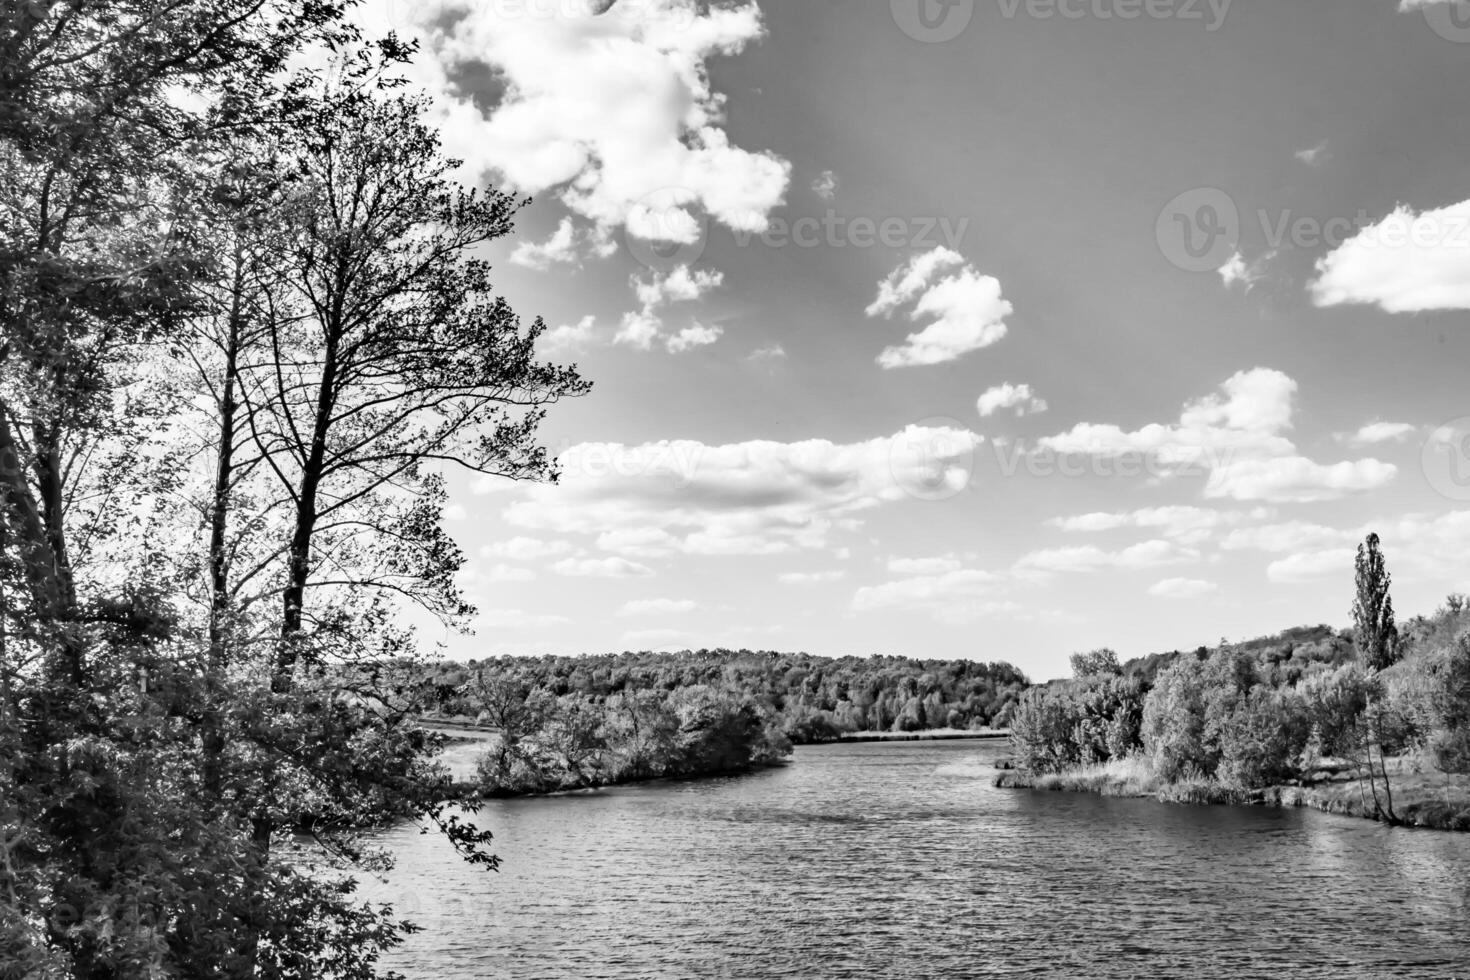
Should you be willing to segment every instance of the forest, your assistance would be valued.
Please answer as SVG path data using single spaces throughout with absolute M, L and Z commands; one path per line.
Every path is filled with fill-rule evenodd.
M 1081 789 L 1197 801 L 1241 801 L 1283 797 L 1279 786 L 1293 786 L 1286 799 L 1400 823 L 1470 829 L 1470 787 L 1459 777 L 1470 772 L 1470 599 L 1453 593 L 1435 613 L 1396 623 L 1390 592 L 1391 578 L 1378 536 L 1370 535 L 1357 552 L 1353 629 L 1302 628 L 1259 640 L 1152 657 L 1121 664 L 1111 650 L 1073 656 L 1074 678 L 1031 689 L 1021 699 L 1011 719 L 1015 763 L 1024 776 L 1002 776 L 1002 784 Z

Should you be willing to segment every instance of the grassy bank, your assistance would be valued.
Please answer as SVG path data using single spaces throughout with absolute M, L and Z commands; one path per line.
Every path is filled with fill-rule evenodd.
M 1136 756 L 1098 765 L 1082 767 L 1056 774 L 1033 774 L 1018 770 L 1001 771 L 994 782 L 997 787 L 1046 791 L 1088 792 L 1117 797 L 1151 797 L 1163 802 L 1199 804 L 1262 805 L 1311 808 L 1330 813 L 1376 820 L 1374 801 L 1366 779 L 1347 766 L 1323 766 L 1302 782 L 1251 790 L 1235 789 L 1209 779 L 1168 782 L 1158 779 L 1146 757 Z M 1470 831 L 1470 777 L 1442 774 L 1420 766 L 1413 758 L 1399 758 L 1388 762 L 1395 814 L 1402 825 L 1447 830 Z

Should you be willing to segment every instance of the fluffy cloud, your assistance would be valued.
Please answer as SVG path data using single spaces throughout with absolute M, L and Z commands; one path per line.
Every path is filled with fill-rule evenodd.
M 912 303 L 908 318 L 913 321 L 930 320 L 926 326 L 907 337 L 904 344 L 884 349 L 877 362 L 885 369 L 932 365 L 953 361 L 970 352 L 995 344 L 1007 335 L 1006 319 L 1014 309 L 1002 296 L 1001 284 L 995 278 L 981 274 L 948 248 L 940 247 L 912 258 L 879 283 L 878 296 L 866 311 L 869 317 L 889 316 Z
M 1009 382 L 986 390 L 978 399 L 977 408 L 981 417 L 989 417 L 1002 410 L 1014 410 L 1017 417 L 1046 412 L 1048 408 L 1047 402 L 1034 394 L 1029 384 L 1012 385 Z
M 908 578 L 858 589 L 852 601 L 854 610 L 860 612 L 883 612 L 902 611 L 927 613 L 942 623 L 965 624 L 990 615 L 1019 613 L 1022 607 L 1002 596 L 1009 582 L 1005 576 L 982 570 L 958 569 L 940 574 Z
M 1400 442 L 1417 431 L 1417 426 L 1405 423 L 1375 422 L 1364 426 L 1354 433 L 1338 434 L 1338 440 L 1356 446 L 1364 446 L 1392 442 Z
M 632 547 L 700 554 L 779 554 L 801 549 L 826 548 L 834 531 L 858 527 L 863 513 L 886 504 L 931 496 L 936 488 L 955 493 L 967 483 L 981 437 L 966 430 L 911 427 L 893 436 L 846 444 L 818 440 L 790 443 L 758 441 L 713 446 L 689 441 L 636 445 L 590 443 L 573 447 L 561 455 L 562 480 L 556 485 L 522 486 L 504 516 L 516 526 L 564 534 L 597 535 L 602 548 Z
M 682 353 L 696 348 L 713 344 L 723 335 L 723 329 L 718 326 L 706 326 L 696 322 L 675 334 L 668 337 L 665 342 L 666 349 L 671 353 Z
M 621 557 L 614 556 L 602 558 L 577 557 L 564 559 L 554 564 L 553 570 L 559 574 L 574 577 L 615 578 L 624 578 L 648 576 L 653 572 L 646 566 Z
M 693 600 L 677 600 L 661 598 L 629 601 L 619 608 L 617 615 L 621 617 L 637 617 L 675 615 L 693 612 L 699 607 Z
M 1226 288 L 1241 285 L 1247 292 L 1258 282 L 1265 277 L 1266 269 L 1269 263 L 1275 256 L 1275 251 L 1270 252 L 1253 262 L 1248 262 L 1238 250 L 1218 271 Z
M 595 316 L 588 315 L 573 325 L 560 325 L 545 332 L 539 340 L 549 354 L 585 348 L 595 342 L 597 337 Z
M 1128 570 L 1158 567 L 1195 561 L 1201 557 L 1198 552 L 1167 540 L 1153 540 L 1140 543 L 1118 551 L 1110 552 L 1092 545 L 1040 550 L 1024 556 L 1018 563 L 1018 569 L 1045 572 L 1087 572 L 1108 569 L 1123 569 Z
M 1324 164 L 1331 158 L 1328 141 L 1325 140 L 1316 145 L 1299 151 L 1294 154 L 1297 160 L 1309 166 L 1316 167 Z M 1405 0 L 1405 2 L 1413 2 L 1413 0 Z M 1422 4 L 1425 0 L 1419 0 Z
M 951 557 L 940 557 L 936 558 L 908 559 L 892 559 L 887 562 L 888 572 L 898 575 L 907 575 L 928 576 L 941 575 L 961 570 L 963 566 L 961 562 Z
M 1324 551 L 1299 553 L 1271 563 L 1265 572 L 1269 581 L 1279 584 L 1295 584 L 1325 577 L 1334 576 L 1350 581 L 1353 575 L 1355 552 L 1351 549 L 1335 549 Z
M 1229 511 L 1189 506 L 1165 506 L 1118 513 L 1101 512 L 1054 519 L 1047 522 L 1049 526 L 1070 532 L 1097 533 L 1127 528 L 1155 530 L 1170 538 L 1196 543 L 1207 538 L 1217 529 L 1250 521 L 1269 518 L 1271 511 L 1263 509 L 1248 511 Z
M 831 170 L 826 170 L 813 180 L 812 185 L 813 191 L 824 200 L 829 201 L 834 200 L 839 181 L 835 173 Z
M 1367 227 L 1317 263 L 1317 279 L 1309 287 L 1315 304 L 1323 307 L 1352 304 L 1376 305 L 1390 314 L 1470 309 L 1470 201 L 1418 214 L 1403 205 L 1376 225 Z
M 1131 432 L 1114 425 L 1080 424 L 1069 432 L 1041 440 L 1041 448 L 1060 453 L 1113 457 L 1137 455 L 1148 457 L 1164 472 L 1208 474 L 1204 495 L 1211 498 L 1269 502 L 1312 502 L 1339 498 L 1349 493 L 1377 489 L 1394 479 L 1397 467 L 1371 458 L 1324 465 L 1301 456 L 1285 433 L 1291 427 L 1296 381 L 1278 371 L 1261 368 L 1240 372 L 1227 380 L 1217 393 L 1187 404 L 1176 424 L 1152 424 Z
M 842 569 L 818 572 L 796 572 L 782 573 L 777 576 L 778 582 L 783 585 L 800 586 L 823 584 L 841 581 L 847 574 Z
M 1218 593 L 1219 587 L 1214 583 L 1202 580 L 1181 578 L 1172 578 L 1158 582 L 1148 590 L 1150 595 L 1170 599 L 1192 599 Z
M 652 0 L 610 4 L 602 0 L 563 0 L 559 3 L 514 5 L 445 0 L 438 4 L 397 4 L 409 22 L 392 25 L 417 35 L 426 45 L 416 79 L 437 95 L 438 120 L 451 153 L 477 169 L 496 171 L 520 191 L 538 194 L 552 189 L 573 212 L 606 229 L 626 224 L 642 200 L 668 189 L 680 189 L 684 203 L 659 223 L 661 229 L 687 229 L 681 241 L 692 241 L 699 225 L 692 212 L 703 211 L 734 230 L 764 232 L 769 212 L 783 201 L 790 165 L 771 153 L 747 151 L 731 144 L 724 128 L 724 97 L 712 89 L 706 64 L 711 57 L 736 55 L 764 33 L 756 3 L 698 9 L 692 0 Z M 482 72 L 487 65 L 503 84 L 503 94 L 485 110 L 453 80 Z
M 572 549 L 571 545 L 563 541 L 550 541 L 524 536 L 518 536 L 502 542 L 495 542 L 482 548 L 481 553 L 484 557 L 509 559 L 515 561 L 528 561 L 568 554 Z
M 577 234 L 573 221 L 569 218 L 564 218 L 552 236 L 545 243 L 523 242 L 511 253 L 510 261 L 514 264 L 544 272 L 554 265 L 574 262 L 577 256 L 576 246 Z

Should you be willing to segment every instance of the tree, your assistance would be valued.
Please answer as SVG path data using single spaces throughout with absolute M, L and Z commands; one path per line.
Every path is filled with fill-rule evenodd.
M 1118 676 L 1123 673 L 1116 652 L 1108 648 L 1100 648 L 1090 652 L 1073 654 L 1070 659 L 1074 678 L 1080 680 L 1105 676 Z
M 1390 595 L 1391 575 L 1387 570 L 1378 535 L 1370 532 L 1364 544 L 1359 546 L 1356 559 L 1356 594 L 1352 609 L 1355 631 L 1355 645 L 1364 664 L 1372 669 L 1384 670 L 1398 660 L 1398 634 Z

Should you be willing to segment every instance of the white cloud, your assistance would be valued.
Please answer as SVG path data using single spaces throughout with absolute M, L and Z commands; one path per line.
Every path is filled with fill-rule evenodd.
M 604 532 L 597 538 L 597 545 L 600 549 L 629 557 L 652 558 L 666 556 L 677 550 L 679 540 L 662 528 L 649 526 L 621 528 Z
M 1049 409 L 1045 400 L 1035 396 L 1029 384 L 1012 385 L 1007 383 L 987 389 L 978 399 L 977 408 L 981 417 L 989 417 L 1002 410 L 1014 410 L 1017 417 L 1045 412 Z
M 1001 283 L 993 277 L 982 275 L 952 250 L 940 247 L 911 259 L 879 284 L 879 295 L 867 310 L 869 316 L 889 316 L 903 305 L 913 304 L 908 316 L 911 321 L 931 320 L 923 329 L 909 335 L 903 345 L 886 348 L 876 360 L 884 369 L 934 365 L 954 361 L 965 354 L 995 344 L 1007 335 L 1005 320 L 1013 311 L 1012 305 L 1002 297 Z M 946 271 L 959 267 L 958 271 L 945 275 Z
M 951 557 L 940 557 L 936 558 L 908 559 L 890 559 L 887 564 L 887 568 L 890 573 L 901 575 L 933 576 L 958 571 L 963 567 L 961 562 Z
M 1296 159 L 1306 165 L 1316 167 L 1325 164 L 1330 157 L 1328 141 L 1325 140 L 1313 146 L 1299 151 L 1294 154 Z M 1412 0 L 1405 0 L 1405 2 L 1412 2 Z
M 589 314 L 573 325 L 560 325 L 545 332 L 540 339 L 540 344 L 544 346 L 548 353 L 553 353 L 585 348 L 593 343 L 597 337 L 595 316 Z
M 647 310 L 626 313 L 614 338 L 614 343 L 633 347 L 640 350 L 650 350 L 662 332 L 663 326 L 661 319 L 655 314 Z
M 1186 599 L 1199 598 L 1219 592 L 1219 587 L 1211 582 L 1197 579 L 1171 578 L 1159 582 L 1149 588 L 1148 593 L 1153 596 L 1171 599 Z
M 515 561 L 528 561 L 564 555 L 572 551 L 572 545 L 563 541 L 550 541 L 524 536 L 518 536 L 505 541 L 492 543 L 483 547 L 480 552 L 484 557 L 509 559 Z
M 783 585 L 800 586 L 822 584 L 836 582 L 845 578 L 846 572 L 840 569 L 817 572 L 794 572 L 782 573 L 777 576 L 778 582 Z
M 571 218 L 563 218 L 553 235 L 545 243 L 522 242 L 511 254 L 510 261 L 514 264 L 541 271 L 545 271 L 554 265 L 570 263 L 576 260 L 576 235 L 574 223 Z
M 486 579 L 493 583 L 499 582 L 528 581 L 535 579 L 535 573 L 529 569 L 502 563 L 498 563 L 491 566 L 485 574 Z
M 774 343 L 758 348 L 747 356 L 748 360 L 755 363 L 773 363 L 777 361 L 786 359 L 788 355 L 783 346 L 778 343 Z
M 1291 428 L 1296 382 L 1279 371 L 1260 368 L 1240 372 L 1223 383 L 1219 392 L 1185 405 L 1177 424 L 1152 424 L 1129 433 L 1114 425 L 1082 423 L 1062 434 L 1041 440 L 1041 448 L 1060 453 L 1112 457 L 1135 455 L 1147 457 L 1162 472 L 1207 474 L 1206 498 L 1272 502 L 1316 502 L 1379 488 L 1396 477 L 1397 467 L 1371 458 L 1324 465 L 1301 456 L 1285 432 Z
M 1120 551 L 1109 552 L 1092 545 L 1039 550 L 1025 556 L 1016 564 L 1019 569 L 1047 572 L 1087 572 L 1108 569 L 1140 569 L 1185 563 L 1199 560 L 1200 556 L 1198 552 L 1167 540 L 1152 540 L 1133 545 Z
M 1324 551 L 1299 553 L 1271 563 L 1265 572 L 1269 581 L 1280 584 L 1299 583 L 1334 575 L 1350 582 L 1354 574 L 1355 551 L 1351 549 L 1335 549 Z
M 853 609 L 859 612 L 905 611 L 927 613 L 942 623 L 965 624 L 992 615 L 1020 613 L 1023 608 L 1002 596 L 1009 583 L 1006 577 L 988 571 L 960 569 L 936 575 L 908 578 L 858 589 L 852 601 Z
M 1301 521 L 1294 521 L 1234 530 L 1221 541 L 1221 547 L 1226 550 L 1255 550 L 1280 553 L 1296 551 L 1319 549 L 1327 545 L 1340 544 L 1353 540 L 1356 532 L 1349 530 L 1341 530 Z
M 677 600 L 661 598 L 629 601 L 619 608 L 617 615 L 622 617 L 662 616 L 683 614 L 695 611 L 699 607 L 693 600 Z
M 1240 524 L 1249 520 L 1264 520 L 1273 513 L 1265 509 L 1246 511 L 1229 511 L 1189 506 L 1165 506 L 1118 513 L 1093 513 L 1049 520 L 1047 525 L 1069 532 L 1097 533 L 1126 528 L 1137 529 L 1154 529 L 1168 537 L 1193 544 L 1208 538 L 1211 532 L 1222 527 Z
M 608 557 L 604 558 L 566 558 L 554 564 L 553 570 L 559 574 L 574 577 L 617 578 L 639 577 L 651 575 L 653 571 L 646 566 L 621 557 Z
M 568 208 L 606 230 L 627 223 L 640 202 L 661 191 L 679 188 L 687 204 L 658 223 L 662 229 L 678 227 L 680 215 L 696 226 L 692 211 L 701 210 L 734 230 L 764 232 L 769 212 L 783 201 L 791 166 L 771 153 L 751 152 L 732 145 L 723 127 L 725 98 L 711 87 L 706 61 L 715 56 L 734 56 L 763 35 L 762 17 L 755 2 L 697 10 L 692 0 L 646 0 L 608 5 L 604 0 L 561 0 L 555 4 L 517 5 L 444 0 L 419 7 L 398 3 L 426 44 L 417 79 L 436 94 L 439 123 L 451 153 L 475 168 L 497 171 L 517 190 L 535 194 L 554 190 Z M 504 82 L 505 93 L 487 113 L 450 83 L 450 74 L 477 68 L 488 64 Z
M 1265 276 L 1266 267 L 1276 254 L 1274 250 L 1249 263 L 1238 250 L 1218 271 L 1226 288 L 1241 284 L 1247 292 Z
M 696 323 L 667 338 L 665 344 L 668 351 L 675 354 L 716 343 L 723 333 L 723 329 L 718 326 L 708 326 Z
M 834 200 L 839 181 L 833 170 L 824 170 L 812 183 L 812 188 L 815 193 L 824 200 L 829 201 Z
M 1447 207 L 1418 214 L 1402 205 L 1376 225 L 1367 227 L 1317 263 L 1318 278 L 1309 286 L 1314 302 L 1321 307 L 1354 304 L 1372 304 L 1391 314 L 1470 309 L 1470 200 Z
M 1379 421 L 1365 425 L 1354 433 L 1339 434 L 1336 438 L 1341 442 L 1357 446 L 1363 446 L 1402 441 L 1417 431 L 1417 427 L 1411 424 L 1384 422 Z
M 564 534 L 598 535 L 663 529 L 670 537 L 642 543 L 697 554 L 771 554 L 828 547 L 833 532 L 858 527 L 863 513 L 884 505 L 932 495 L 936 489 L 954 493 L 967 484 L 981 437 L 967 430 L 911 427 L 893 436 L 846 444 L 817 439 L 792 443 L 758 441 L 721 445 L 685 441 L 638 444 L 586 443 L 571 448 L 559 456 L 563 476 L 557 485 L 522 485 L 504 515 L 513 525 Z
M 650 277 L 633 276 L 631 282 L 636 296 L 645 308 L 654 308 L 677 302 L 691 302 L 697 300 L 710 291 L 723 285 L 724 274 L 717 270 L 692 270 L 684 263 L 665 273 L 654 272 Z

